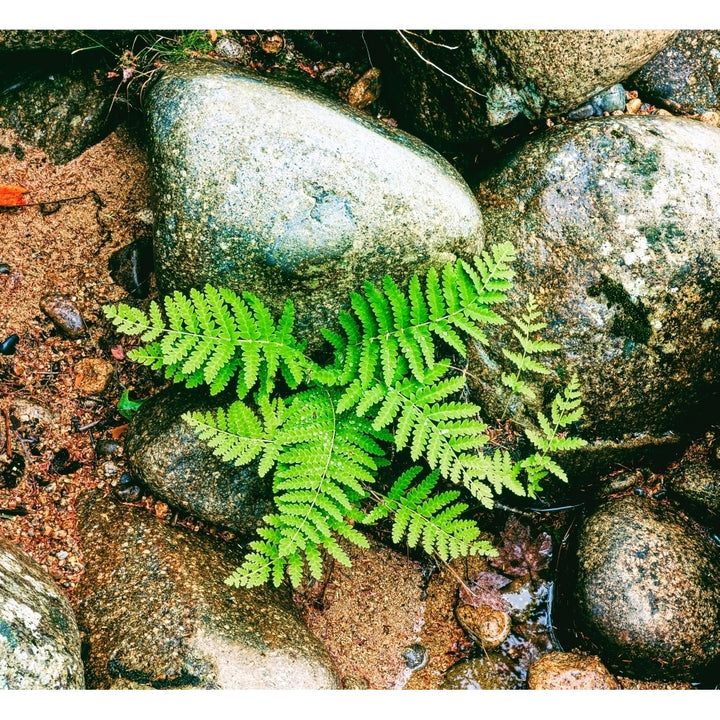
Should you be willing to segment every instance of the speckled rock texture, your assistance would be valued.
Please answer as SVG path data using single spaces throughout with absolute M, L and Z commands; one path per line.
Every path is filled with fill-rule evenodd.
M 699 520 L 714 522 L 720 513 L 720 440 L 716 430 L 711 430 L 691 446 L 680 461 L 668 470 L 665 477 L 665 484 L 672 497 L 685 506 Z
M 195 411 L 205 412 L 228 406 L 235 398 L 226 394 L 212 398 L 201 389 L 189 390 L 180 386 L 173 386 L 159 393 L 143 403 L 129 425 L 125 440 L 125 452 L 128 468 L 136 480 L 142 483 L 156 496 L 172 507 L 208 523 L 223 527 L 245 536 L 252 535 L 260 524 L 263 516 L 274 509 L 270 477 L 260 478 L 257 473 L 257 462 L 239 467 L 214 455 L 208 443 L 199 439 L 196 432 L 182 417 L 183 413 Z
M 534 690 L 605 690 L 620 689 L 617 681 L 597 657 L 584 655 L 572 652 L 562 652 L 558 651 L 542 656 L 530 666 L 527 680 L 529 689 Z
M 107 80 L 97 61 L 85 64 L 75 56 L 63 57 L 52 55 L 43 60 L 16 60 L 0 67 L 0 86 L 4 87 L 0 99 L 0 127 L 15 131 L 25 142 L 43 149 L 54 164 L 64 164 L 104 138 L 112 130 L 115 118 L 112 112 L 114 88 Z
M 78 623 L 87 649 L 86 672 L 87 686 L 94 689 L 151 688 L 243 689 L 333 689 L 341 686 L 329 656 L 303 623 L 287 592 L 264 587 L 250 590 L 231 588 L 222 582 L 242 560 L 237 549 L 211 537 L 163 524 L 146 511 L 130 506 L 121 506 L 94 490 L 81 498 L 78 515 L 87 571 L 76 590 Z
M 437 153 L 417 140 L 319 94 L 282 82 L 245 74 L 217 63 L 190 62 L 171 66 L 147 95 L 146 113 L 157 196 L 157 223 L 154 247 L 156 274 L 161 293 L 212 284 L 256 292 L 279 313 L 286 296 L 295 301 L 297 326 L 312 339 L 319 338 L 318 325 L 332 325 L 339 309 L 348 305 L 347 292 L 359 290 L 366 279 L 378 283 L 387 272 L 400 281 L 427 267 L 479 252 L 483 238 L 482 218 L 473 195 L 458 173 Z
M 45 571 L 27 555 L 4 539 L 0 537 L 0 689 L 48 690 L 53 689 L 83 689 L 85 685 L 79 632 L 73 612 L 66 598 Z
M 635 434 L 661 437 L 672 430 L 682 435 L 707 407 L 715 405 L 720 377 L 720 325 L 717 312 L 720 294 L 720 129 L 681 118 L 624 116 L 592 119 L 550 131 L 527 143 L 477 189 L 489 242 L 511 240 L 518 251 L 515 285 L 508 310 L 519 316 L 530 293 L 534 294 L 548 327 L 544 338 L 561 344 L 561 350 L 544 359 L 557 376 L 537 383 L 538 398 L 548 399 L 563 385 L 557 380 L 577 371 L 581 382 L 585 411 L 580 428 L 585 439 L 635 443 Z M 501 412 L 508 401 L 494 383 L 498 369 L 511 369 L 496 348 L 512 346 L 511 324 L 489 330 L 490 344 L 471 359 L 469 377 L 483 377 L 476 387 L 482 405 Z M 539 409 L 514 399 L 509 409 L 516 414 Z
M 597 653 L 610 670 L 644 680 L 695 680 L 697 675 L 720 657 L 720 589 L 716 581 L 720 571 L 720 550 L 670 506 L 650 498 L 631 495 L 604 503 L 584 521 L 579 534 L 577 583 L 574 593 L 578 628 L 597 648 Z
M 516 118 L 535 119 L 566 113 L 613 85 L 622 81 L 648 61 L 672 40 L 677 31 L 611 30 L 464 30 L 409 33 L 387 32 L 381 34 L 380 41 L 390 55 L 385 69 L 386 97 L 395 104 L 394 111 L 403 128 L 436 145 L 450 145 L 484 138 Z
M 632 76 L 631 83 L 643 97 L 665 107 L 674 112 L 693 114 L 720 109 L 720 30 L 682 30 L 669 46 L 664 49 Z
M 130 47 L 138 31 L 128 30 L 107 31 L 89 30 L 82 31 L 76 30 L 20 30 L 2 29 L 0 33 L 0 52 L 47 51 L 65 52 L 69 53 L 95 45 L 101 44 L 110 49 L 117 49 L 126 44 Z

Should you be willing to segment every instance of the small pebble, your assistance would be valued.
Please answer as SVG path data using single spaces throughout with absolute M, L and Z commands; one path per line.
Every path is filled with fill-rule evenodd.
M 284 41 L 282 36 L 276 34 L 266 37 L 261 43 L 262 51 L 268 54 L 277 54 L 284 48 Z
M 100 395 L 105 391 L 113 375 L 114 369 L 112 364 L 100 358 L 86 358 L 79 361 L 75 366 L 75 376 L 74 387 L 82 394 L 91 396 Z
M 142 489 L 136 485 L 125 485 L 121 486 L 114 487 L 114 493 L 117 499 L 118 499 L 122 502 L 130 503 L 138 501 L 142 495 Z
M 0 343 L 0 354 L 7 356 L 14 354 L 16 346 L 20 339 L 17 334 L 13 334 Z
M 641 99 L 637 98 L 629 99 L 626 105 L 626 112 L 630 114 L 636 114 L 642 108 L 642 103 Z
M 358 79 L 348 90 L 348 103 L 353 106 L 359 109 L 364 109 L 378 98 L 381 88 L 380 79 L 380 70 L 377 68 L 371 68 Z
M 72 301 L 64 295 L 46 295 L 41 298 L 40 303 L 40 308 L 43 312 L 53 323 L 58 330 L 65 336 L 73 339 L 81 337 L 85 331 L 85 326 L 79 311 Z
M 10 267 L 8 264 L 4 263 L 0 263 L 0 275 L 8 275 L 10 272 Z
M 97 441 L 95 445 L 95 452 L 98 457 L 119 455 L 122 450 L 122 445 L 117 440 L 106 438 L 102 438 Z
M 150 281 L 153 269 L 152 240 L 148 237 L 139 239 L 114 252 L 109 259 L 108 264 L 110 275 L 114 282 L 121 286 L 134 297 L 139 298 L 147 297 L 150 286 Z
M 236 60 L 242 59 L 245 54 L 245 49 L 243 44 L 234 38 L 226 36 L 223 36 L 218 39 L 214 49 L 220 57 Z
M 428 651 L 422 644 L 414 644 L 408 647 L 402 652 L 402 656 L 405 661 L 408 668 L 414 671 L 418 670 L 424 667 L 428 660 Z
M 485 648 L 499 647 L 508 637 L 511 629 L 511 619 L 509 614 L 485 605 L 477 607 L 465 604 L 459 604 L 456 609 L 455 614 L 459 624 L 471 638 Z
M 63 550 L 56 553 L 55 557 L 59 560 L 64 560 L 68 557 L 69 553 L 68 552 Z

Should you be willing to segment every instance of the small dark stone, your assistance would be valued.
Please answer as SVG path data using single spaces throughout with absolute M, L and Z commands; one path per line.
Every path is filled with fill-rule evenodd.
M 11 489 L 16 487 L 18 483 L 23 477 L 25 469 L 25 461 L 22 454 L 13 454 L 11 461 L 5 467 L 0 474 L 0 486 Z
M 111 439 L 99 439 L 95 445 L 95 452 L 98 457 L 107 456 L 119 455 L 123 446 L 118 441 Z
M 402 656 L 405 661 L 408 668 L 415 671 L 424 667 L 428 660 L 428 651 L 422 644 L 415 644 L 408 647 L 403 651 Z
M 643 497 L 645 494 L 645 490 L 642 488 L 635 488 L 634 490 L 634 494 L 639 497 Z
M 115 497 L 122 502 L 130 503 L 138 501 L 143 493 L 142 488 L 137 485 L 118 485 L 113 490 Z
M 46 295 L 40 299 L 40 308 L 46 316 L 48 316 L 55 326 L 61 333 L 70 338 L 78 338 L 82 336 L 85 331 L 85 326 L 79 311 L 72 301 L 68 298 L 62 295 Z
M 14 354 L 16 346 L 19 341 L 19 336 L 16 334 L 12 334 L 1 343 L 0 344 L 0 354 L 8 356 Z
M 141 298 L 147 297 L 153 268 L 152 244 L 150 238 L 141 238 L 118 250 L 111 255 L 108 264 L 111 278 L 126 290 L 134 297 Z
M 54 454 L 49 467 L 49 472 L 64 475 L 70 474 L 76 471 L 82 466 L 81 463 L 75 460 L 71 460 L 69 452 L 66 448 L 62 448 Z
M 10 267 L 8 264 L 4 263 L 0 263 L 0 275 L 6 275 L 10 273 Z

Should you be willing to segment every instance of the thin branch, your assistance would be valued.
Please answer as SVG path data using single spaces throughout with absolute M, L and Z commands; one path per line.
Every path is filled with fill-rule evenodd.
M 440 43 L 435 42 L 417 33 L 407 30 L 403 31 L 418 38 L 433 46 L 451 50 L 455 50 L 459 49 L 459 46 L 452 46 Z
M 467 85 L 423 56 L 411 42 L 406 37 L 401 30 L 397 30 L 398 33 L 407 44 L 418 56 L 422 60 L 427 64 L 434 68 L 444 75 L 448 77 L 465 89 L 481 97 L 488 97 Z

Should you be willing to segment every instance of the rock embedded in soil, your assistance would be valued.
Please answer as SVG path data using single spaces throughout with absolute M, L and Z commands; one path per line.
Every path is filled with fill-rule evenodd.
M 76 590 L 78 623 L 87 648 L 86 675 L 89 689 L 141 688 L 252 689 L 337 689 L 341 684 L 329 656 L 300 619 L 286 589 L 277 590 L 266 586 L 249 589 L 232 588 L 221 582 L 242 562 L 242 551 L 215 538 L 164 524 L 143 509 L 119 505 L 96 490 L 82 495 L 78 503 L 78 523 L 87 568 Z
M 90 396 L 95 395 L 100 395 L 106 390 L 114 372 L 114 368 L 112 364 L 107 361 L 100 358 L 84 358 L 74 365 L 74 371 L 75 375 L 74 386 L 81 394 Z
M 80 637 L 74 614 L 66 598 L 45 571 L 23 552 L 4 539 L 0 537 L 0 688 L 38 690 L 63 689 L 84 689 L 84 679 Z
M 93 145 L 101 141 L 112 129 L 114 117 L 112 112 L 114 88 L 108 81 L 102 67 L 104 60 L 88 58 L 88 62 L 73 60 L 67 55 L 25 54 L 21 63 L 5 63 L 0 79 L 6 88 L 0 98 L 0 127 L 13 130 L 27 143 L 43 149 L 54 164 L 65 164 Z
M 161 294 L 211 284 L 256 293 L 279 315 L 286 296 L 295 303 L 298 332 L 319 343 L 319 327 L 334 325 L 338 311 L 348 305 L 348 292 L 360 290 L 366 279 L 378 285 L 386 272 L 400 282 L 429 267 L 476 254 L 483 248 L 483 223 L 477 204 L 464 180 L 449 163 L 425 144 L 319 93 L 205 61 L 170 65 L 146 96 L 146 113 L 158 203 L 154 244 L 156 276 Z
M 693 680 L 720 657 L 720 592 L 716 580 L 720 572 L 720 550 L 671 507 L 651 498 L 631 495 L 603 503 L 584 522 L 579 533 L 577 554 L 578 572 L 573 597 L 578 628 L 590 641 L 608 668 L 625 676 L 648 680 Z
M 52 322 L 55 327 L 65 336 L 69 338 L 74 339 L 81 337 L 85 332 L 85 326 L 81 314 L 74 302 L 64 295 L 53 294 L 43 296 L 40 301 L 40 308 L 43 312 Z
M 108 263 L 110 274 L 113 280 L 130 293 L 133 297 L 140 298 L 147 297 L 150 287 L 150 282 L 153 269 L 152 242 L 151 237 L 142 237 L 114 252 L 109 259 Z
M 580 426 L 584 438 L 595 439 L 633 445 L 637 436 L 660 438 L 673 431 L 681 436 L 712 401 L 720 380 L 720 324 L 717 320 L 720 284 L 720 129 L 681 118 L 625 116 L 593 119 L 551 130 L 526 143 L 477 189 L 489 241 L 510 240 L 518 251 L 517 273 L 507 312 L 520 315 L 530 292 L 534 294 L 548 327 L 544 338 L 561 344 L 561 350 L 543 358 L 553 374 L 535 385 L 538 402 L 511 401 L 510 414 L 534 417 L 542 402 L 562 386 L 560 379 L 578 372 L 585 411 Z M 497 348 L 513 347 L 512 324 L 489 329 L 490 343 L 485 349 L 472 345 L 468 377 L 479 378 L 474 388 L 489 413 L 502 412 L 508 399 L 496 380 L 498 371 L 511 369 Z
M 262 517 L 273 510 L 270 477 L 260 478 L 257 473 L 257 462 L 239 467 L 214 455 L 210 447 L 182 417 L 185 412 L 205 412 L 228 406 L 235 399 L 227 394 L 212 398 L 201 389 L 190 391 L 181 386 L 173 386 L 145 401 L 130 421 L 125 440 L 125 454 L 128 468 L 134 477 L 148 488 L 150 492 L 174 508 L 208 523 L 221 526 L 245 536 L 252 535 L 262 521 Z
M 477 607 L 460 603 L 454 612 L 459 623 L 472 639 L 483 647 L 496 647 L 502 644 L 510 633 L 511 623 L 509 614 L 484 605 Z
M 583 655 L 578 653 L 557 651 L 545 655 L 534 662 L 529 668 L 527 681 L 529 690 L 605 690 L 620 689 L 618 682 L 597 657 Z

